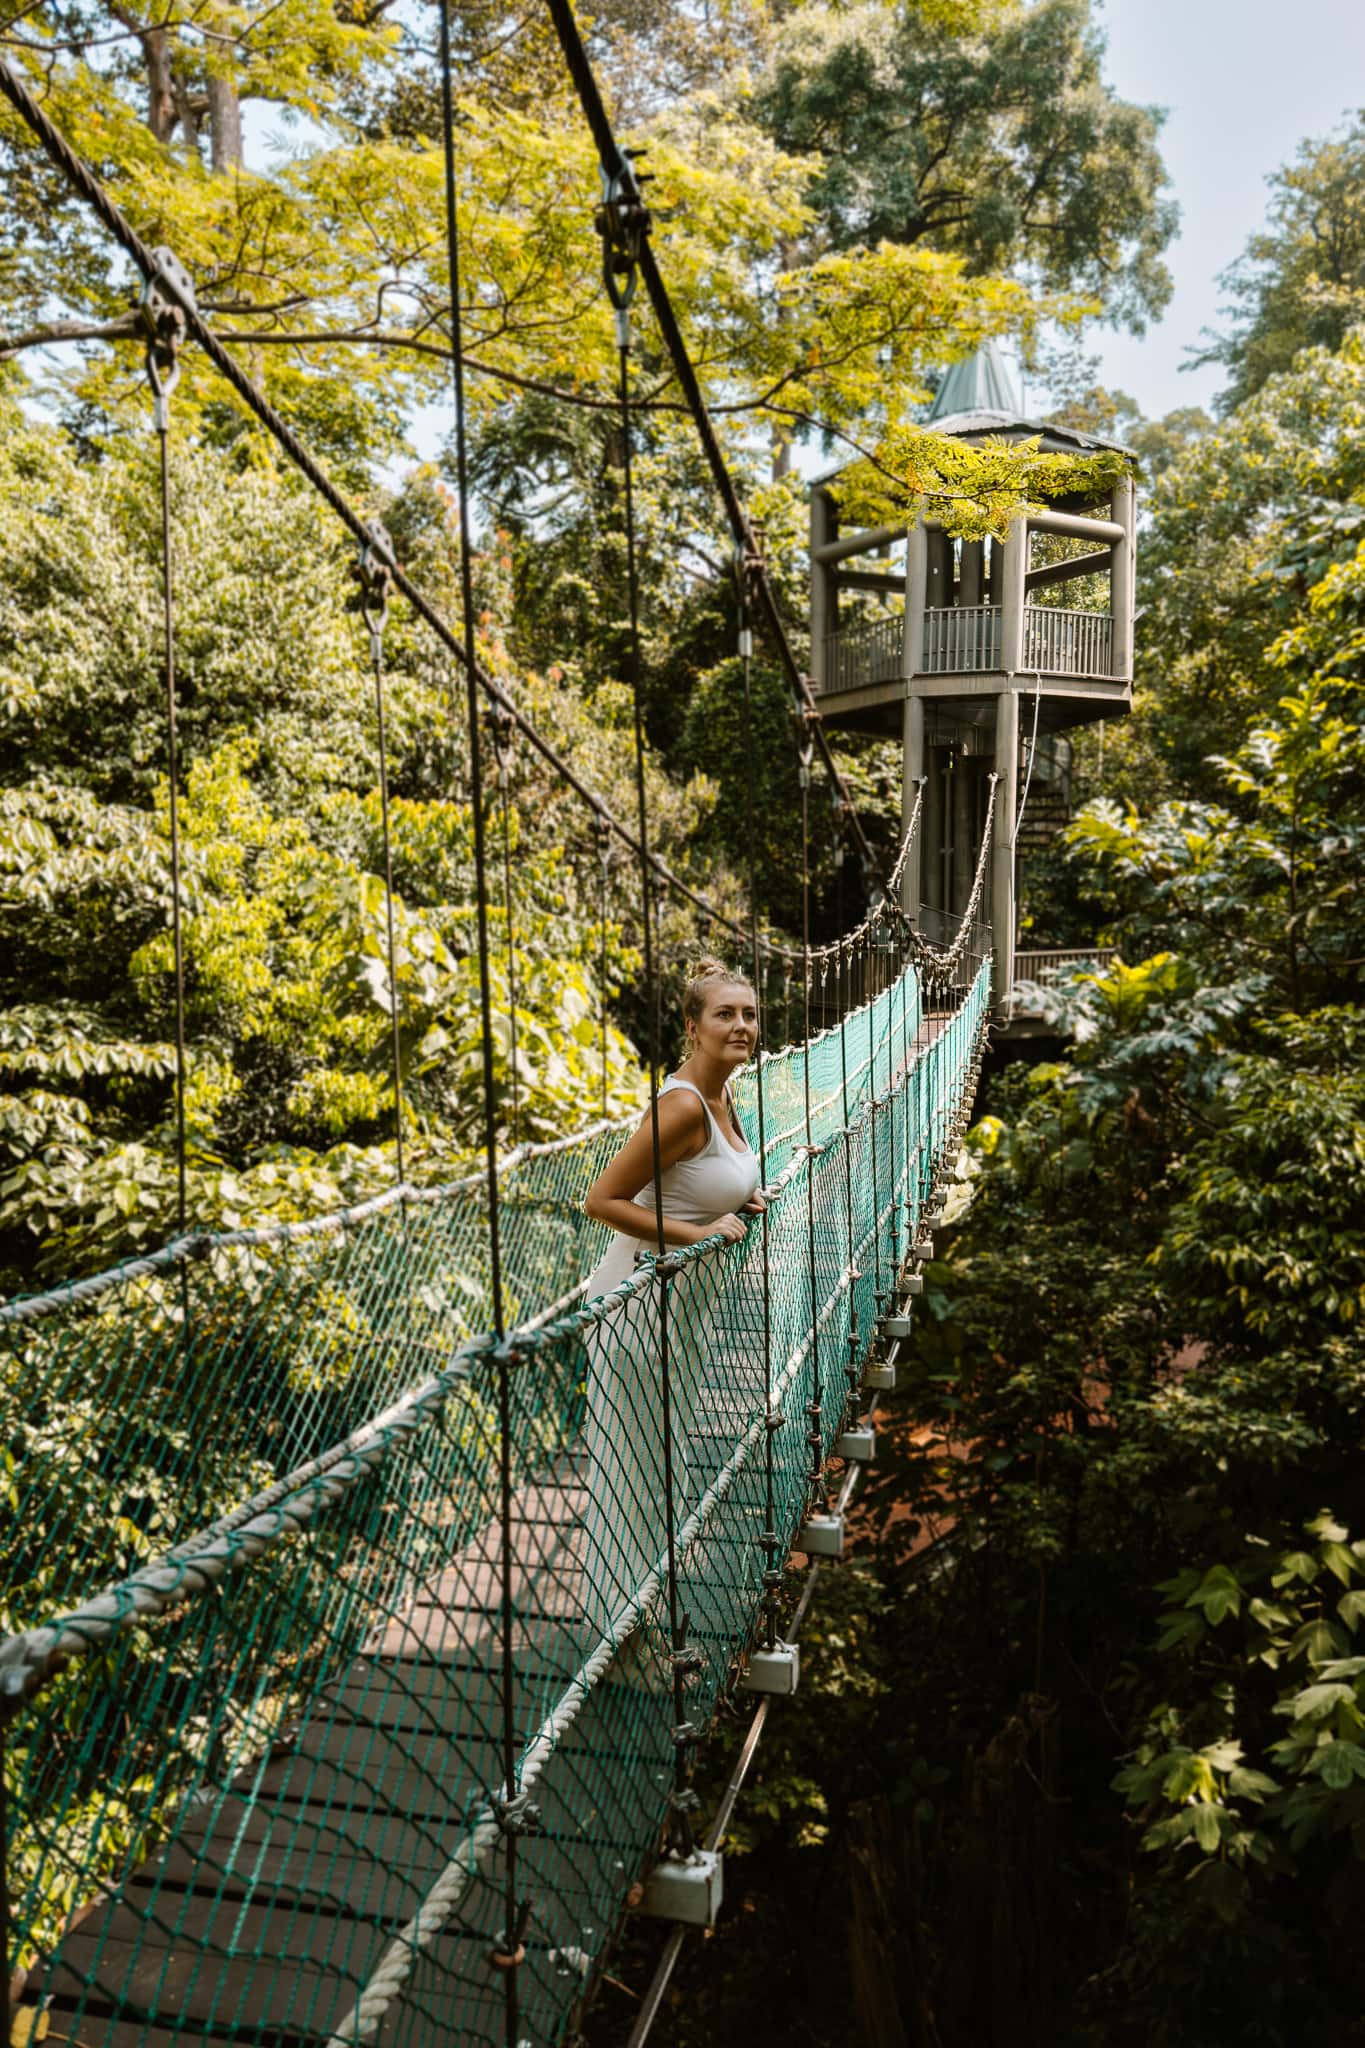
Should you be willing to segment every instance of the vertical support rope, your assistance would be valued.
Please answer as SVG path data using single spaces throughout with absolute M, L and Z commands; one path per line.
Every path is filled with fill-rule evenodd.
M 593 832 L 598 863 L 599 911 L 599 1020 L 600 1086 L 600 1114 L 605 1119 L 608 1114 L 609 1089 L 608 1076 L 608 1022 L 607 999 L 608 949 L 608 896 L 610 847 L 612 834 L 609 822 L 599 813 L 594 815 Z
M 809 1425 L 807 1440 L 811 1455 L 808 1481 L 810 1504 L 817 1513 L 827 1510 L 827 1491 L 824 1480 L 823 1411 L 818 1306 L 814 1178 L 818 1149 L 813 1142 L 810 1066 L 811 1013 L 810 846 L 810 794 L 813 745 L 811 722 L 799 707 L 793 711 L 797 745 L 801 830 L 801 996 L 803 1027 L 803 1105 L 806 1163 L 808 1284 L 810 1290 L 812 1391 L 807 1410 Z
M 761 1188 L 767 1183 L 765 1085 L 764 1079 L 765 1011 L 759 919 L 759 873 L 756 756 L 752 695 L 753 626 L 750 581 L 754 566 L 746 552 L 737 550 L 736 561 L 739 592 L 739 648 L 741 668 L 744 748 L 748 805 L 747 848 L 751 965 L 758 1015 L 758 1034 L 755 1048 L 758 1152 Z M 764 1554 L 763 1636 L 766 1648 L 773 1649 L 777 1640 L 777 1605 L 783 1574 L 778 1562 L 783 1540 L 776 1527 L 775 1436 L 782 1419 L 774 1417 L 772 1395 L 771 1258 L 771 1220 L 766 1205 L 761 1220 L 762 1329 L 765 1415 L 764 1524 L 760 1541 Z
M 661 1060 L 661 984 L 655 924 L 655 892 L 650 852 L 644 740 L 638 567 L 634 507 L 632 429 L 629 364 L 630 348 L 629 299 L 633 292 L 633 269 L 612 271 L 613 251 L 609 236 L 604 236 L 608 289 L 614 305 L 617 335 L 629 621 L 628 668 L 632 696 L 638 840 L 642 850 L 641 869 L 644 970 L 650 1010 L 649 1088 L 656 1245 L 655 1285 L 658 1305 L 660 1417 L 662 1439 L 667 1590 L 673 1706 L 674 1782 L 671 1795 L 667 1847 L 679 1856 L 690 1856 L 696 1847 L 690 1818 L 698 1802 L 691 1785 L 692 1746 L 697 1738 L 685 1712 L 686 1676 L 700 1661 L 686 1643 L 689 1622 L 679 1600 L 670 1343 L 671 1289 L 678 1269 L 676 1260 L 668 1255 L 665 1237 L 659 1123 L 659 1072 Z M 619 281 L 623 274 L 630 280 L 623 288 Z
M 504 918 L 507 948 L 508 1058 L 510 1112 L 508 1141 L 514 1149 L 519 1142 L 521 1125 L 518 1022 L 519 1004 L 519 979 L 516 958 L 513 874 L 510 845 L 510 799 L 511 747 L 515 729 L 511 715 L 504 706 L 494 705 L 487 714 L 495 759 L 498 790 Z
M 184 317 L 150 287 L 143 302 L 153 330 L 146 351 L 146 372 L 154 397 L 154 420 L 159 452 L 163 680 L 167 757 L 176 1064 L 175 1097 L 178 1232 L 183 1235 L 187 1228 L 186 1041 L 182 869 L 178 790 L 179 776 L 174 614 L 174 578 L 169 465 L 170 396 L 179 378 L 179 353 L 185 334 Z
M 389 574 L 383 551 L 387 551 L 387 537 L 376 521 L 373 541 L 363 549 L 356 573 L 359 586 L 357 604 L 367 630 L 375 699 L 382 852 L 385 889 L 385 940 L 391 1016 L 390 1059 L 394 1104 L 395 1173 L 400 1189 L 405 1183 L 404 1126 L 400 1003 L 395 916 L 390 794 L 387 760 L 387 726 L 383 639 L 388 613 Z
M 470 750 L 470 792 L 475 860 L 485 1157 L 489 1230 L 490 1295 L 496 1340 L 500 1562 L 500 1737 L 502 1789 L 492 1802 L 504 1840 L 504 1930 L 489 1959 L 503 1976 L 505 2036 L 509 2048 L 517 2048 L 520 2032 L 519 1964 L 524 1958 L 523 1938 L 530 1903 L 518 1899 L 518 1838 L 537 1818 L 516 1792 L 517 1746 L 511 1498 L 511 1361 L 507 1352 L 497 1152 L 497 1104 L 493 1056 L 487 856 L 474 599 L 466 404 L 464 387 L 459 233 L 455 173 L 453 74 L 449 15 L 451 0 L 440 0 L 440 56 L 445 217 L 450 293 L 450 338 L 456 457 L 467 732 Z
M 850 1293 L 850 1325 L 848 1334 L 847 1387 L 845 1427 L 852 1428 L 858 1420 L 858 1405 L 861 1383 L 857 1283 L 861 1276 L 855 1265 L 855 1239 L 847 1046 L 847 1010 L 842 983 L 843 948 L 840 944 L 835 953 L 836 978 L 835 995 L 838 1012 L 845 1199 L 847 1229 L 845 1253 Z M 845 849 L 841 839 L 836 847 L 839 875 L 843 873 Z
M 876 927 L 874 923 L 862 940 L 864 997 L 869 1004 L 869 1130 L 873 1208 L 874 1216 L 881 1217 L 877 1105 L 876 1037 L 877 1029 L 875 954 L 873 950 Z M 888 1291 L 883 1279 L 883 1235 L 879 1226 L 874 1234 L 874 1287 L 875 1319 L 879 1325 L 885 1313 Z

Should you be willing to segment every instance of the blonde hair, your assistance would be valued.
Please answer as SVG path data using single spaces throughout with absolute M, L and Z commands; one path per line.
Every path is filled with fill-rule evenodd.
M 705 955 L 698 959 L 692 968 L 684 991 L 682 1009 L 685 1022 L 698 1022 L 702 1016 L 709 987 L 716 983 L 741 985 L 752 990 L 752 983 L 746 974 L 729 966 L 715 956 Z

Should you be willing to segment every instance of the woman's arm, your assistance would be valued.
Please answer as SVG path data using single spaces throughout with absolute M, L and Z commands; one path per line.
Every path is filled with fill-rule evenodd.
M 617 1231 L 648 1243 L 657 1242 L 657 1220 L 653 1209 L 638 1204 L 633 1197 L 653 1179 L 654 1163 L 651 1119 L 649 1114 L 589 1189 L 583 1205 L 587 1214 Z M 698 1098 L 690 1090 L 677 1089 L 660 1096 L 658 1107 L 660 1171 L 701 1152 L 707 1139 L 705 1114 Z M 716 1233 L 719 1223 L 703 1226 L 664 1216 L 664 1238 L 667 1245 L 684 1246 Z

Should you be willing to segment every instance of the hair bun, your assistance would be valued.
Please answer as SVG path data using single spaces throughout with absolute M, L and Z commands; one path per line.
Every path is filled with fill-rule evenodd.
M 690 968 L 688 978 L 693 981 L 716 977 L 730 978 L 734 971 L 715 955 L 701 955 Z

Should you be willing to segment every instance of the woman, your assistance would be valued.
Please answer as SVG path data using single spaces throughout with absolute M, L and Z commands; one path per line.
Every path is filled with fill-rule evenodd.
M 599 1634 L 606 1634 L 640 1582 L 659 1563 L 665 1537 L 658 1287 L 652 1283 L 598 1324 L 588 1342 L 587 1409 L 586 1615 Z M 746 1235 L 742 1216 L 761 1213 L 760 1165 L 738 1120 L 729 1086 L 732 1075 L 753 1057 L 758 1037 L 757 1001 L 750 982 L 710 956 L 697 962 L 682 1000 L 688 1055 L 658 1091 L 658 1140 L 664 1243 L 683 1247 L 716 1235 L 733 1244 Z M 620 1233 L 586 1283 L 589 1301 L 610 1291 L 630 1274 L 640 1254 L 658 1247 L 652 1119 L 648 1116 L 585 1196 L 586 1213 Z M 670 1287 L 670 1400 L 675 1527 L 686 1517 L 690 1444 L 696 1431 L 709 1327 L 719 1281 L 718 1260 L 690 1262 Z

